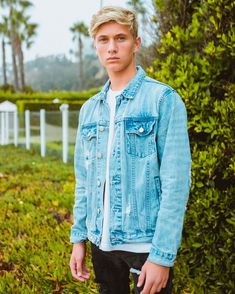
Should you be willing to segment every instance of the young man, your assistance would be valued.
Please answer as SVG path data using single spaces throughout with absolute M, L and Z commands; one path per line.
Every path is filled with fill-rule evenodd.
M 171 293 L 172 287 L 173 266 L 180 243 L 185 210 L 189 192 L 191 159 L 187 129 L 187 120 L 185 106 L 178 94 L 171 87 L 147 77 L 141 66 L 136 66 L 135 55 L 139 48 L 141 41 L 137 34 L 137 23 L 135 14 L 127 9 L 109 6 L 102 9 L 91 20 L 90 33 L 94 40 L 94 45 L 101 64 L 105 67 L 109 77 L 101 92 L 88 100 L 81 108 L 75 151 L 75 169 L 76 181 L 74 215 L 74 223 L 71 230 L 71 242 L 74 243 L 70 263 L 72 275 L 79 281 L 84 281 L 89 278 L 90 274 L 85 262 L 87 240 L 91 241 L 92 260 L 97 281 L 100 285 L 100 293 L 117 294 L 129 294 L 129 273 L 133 273 L 135 293 L 147 294 L 160 293 Z

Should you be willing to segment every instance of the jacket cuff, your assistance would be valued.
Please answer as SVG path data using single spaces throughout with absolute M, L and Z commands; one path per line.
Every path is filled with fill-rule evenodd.
M 87 240 L 87 235 L 85 234 L 80 233 L 76 231 L 71 231 L 70 238 L 70 242 L 73 243 L 79 243 Z
M 156 248 L 154 248 L 152 247 L 150 251 L 149 255 L 147 259 L 148 260 L 153 263 L 161 265 L 170 267 L 174 266 L 174 262 L 176 257 L 176 254 L 175 254 L 164 252 Z

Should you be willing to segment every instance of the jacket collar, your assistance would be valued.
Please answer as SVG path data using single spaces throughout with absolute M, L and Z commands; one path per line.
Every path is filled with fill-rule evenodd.
M 143 70 L 141 66 L 136 66 L 137 69 L 137 73 L 135 75 L 130 81 L 120 95 L 128 99 L 133 99 L 136 95 L 140 87 L 142 82 L 146 75 L 145 71 Z M 98 98 L 101 100 L 107 99 L 106 98 L 106 96 L 110 86 L 110 80 L 108 80 L 103 87 L 100 93 Z

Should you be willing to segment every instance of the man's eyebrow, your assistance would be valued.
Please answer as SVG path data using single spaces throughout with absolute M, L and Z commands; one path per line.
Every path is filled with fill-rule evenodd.
M 126 36 L 128 35 L 124 33 L 120 33 L 114 36 L 117 37 L 122 36 Z
M 102 38 L 107 37 L 107 35 L 99 35 L 98 38 Z
M 127 36 L 127 34 L 123 33 L 117 33 L 119 34 L 114 35 L 114 37 L 125 36 Z M 97 38 L 105 38 L 109 37 L 109 35 L 98 35 Z

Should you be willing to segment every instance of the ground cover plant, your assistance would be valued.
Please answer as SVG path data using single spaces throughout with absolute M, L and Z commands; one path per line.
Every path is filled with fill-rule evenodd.
M 44 158 L 40 157 L 39 148 L 35 145 L 31 146 L 31 150 L 27 151 L 22 147 L 15 148 L 12 144 L 7 146 L 0 146 L 0 206 L 1 210 L 0 217 L 0 293 L 28 294 L 33 293 L 90 293 L 98 293 L 91 264 L 89 242 L 88 247 L 87 263 L 91 270 L 91 279 L 84 283 L 77 283 L 71 276 L 69 266 L 71 247 L 69 240 L 69 234 L 72 221 L 72 210 L 74 194 L 74 180 L 73 163 L 63 164 L 61 158 L 57 152 L 51 153 Z M 177 291 L 174 293 L 191 294 L 187 291 Z M 131 288 L 133 291 L 133 281 L 131 281 Z M 175 279 L 176 283 L 178 279 L 176 275 Z M 62 151 L 57 148 L 59 153 Z
M 73 192 L 74 186 L 73 163 L 63 164 L 60 159 L 52 156 L 42 159 L 37 150 L 26 151 L 22 148 L 16 148 L 12 146 L 0 146 L 0 206 L 1 210 L 0 217 L 0 293 L 69 293 L 98 293 L 93 274 L 90 280 L 84 283 L 77 283 L 71 276 L 68 264 L 72 247 L 69 241 L 69 232 L 72 219 Z M 89 253 L 87 263 L 90 265 Z

